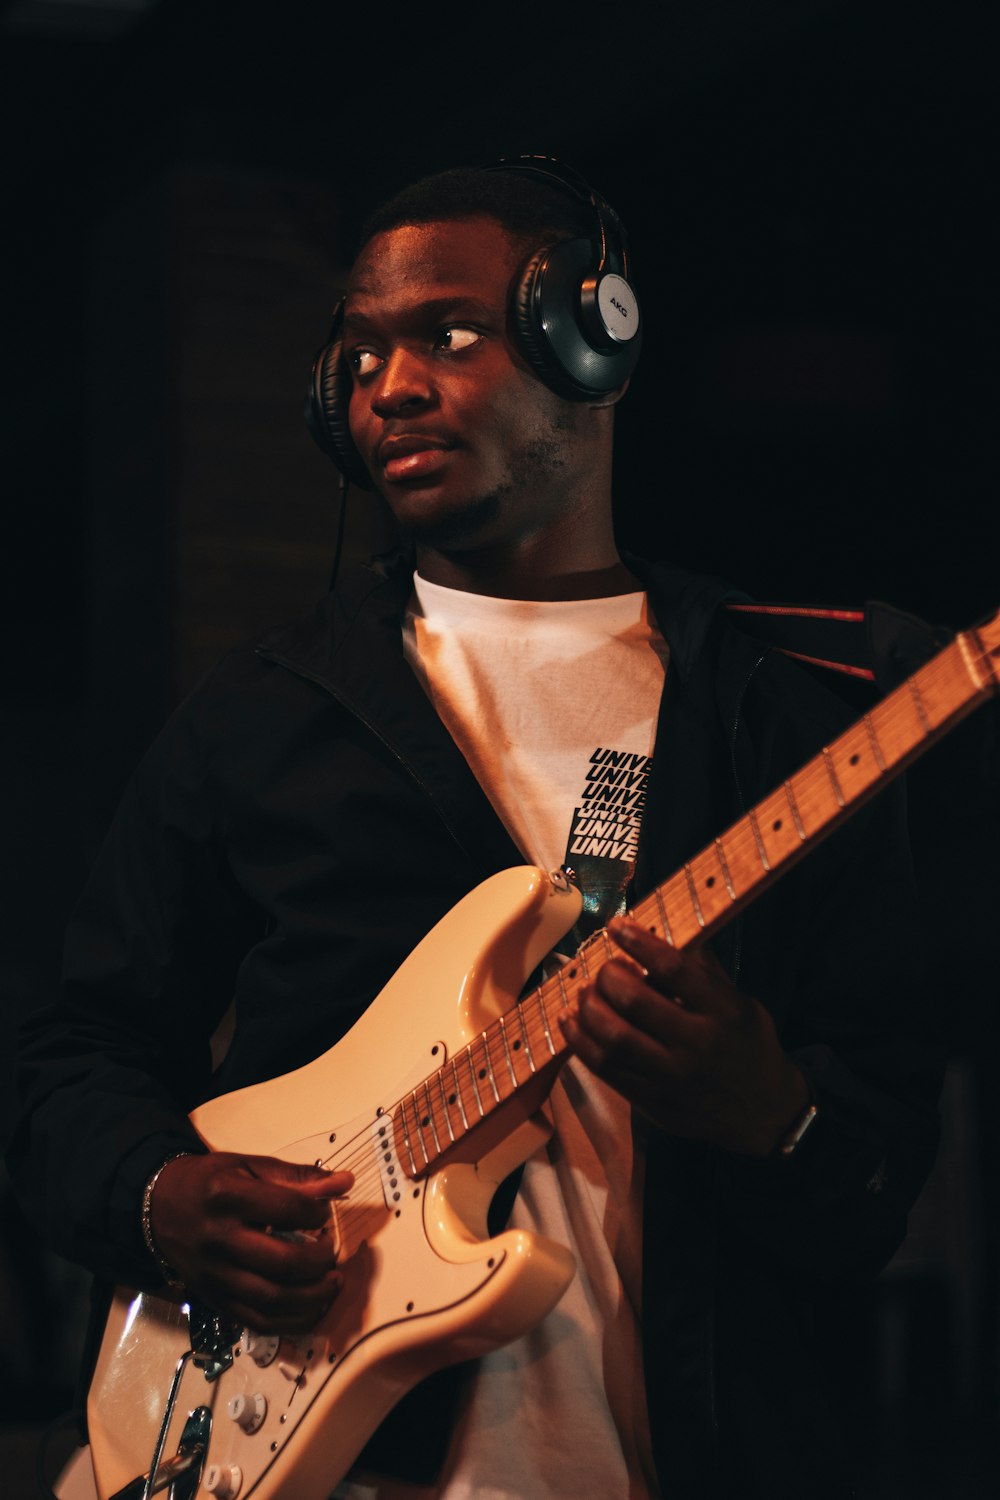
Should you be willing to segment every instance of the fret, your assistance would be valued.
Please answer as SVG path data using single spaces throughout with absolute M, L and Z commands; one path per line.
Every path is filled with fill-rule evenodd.
M 537 991 L 540 1012 L 547 1046 L 552 1057 L 556 1056 L 556 1050 L 549 1027 L 543 987 L 539 987 Z M 563 1000 L 564 1006 L 568 1004 L 562 979 L 562 968 L 557 971 L 556 977 Z
M 925 734 L 932 734 L 932 727 L 924 703 L 920 688 L 915 678 L 911 677 L 908 682 L 911 694 L 920 722 Z
M 683 867 L 693 908 L 700 928 L 705 928 L 705 921 L 691 868 L 689 863 L 685 863 Z
M 411 1110 L 412 1120 L 408 1126 L 409 1140 L 411 1140 L 411 1154 L 418 1172 L 422 1172 L 424 1167 L 429 1166 L 430 1158 L 424 1148 L 418 1128 L 420 1124 L 420 1116 L 417 1112 L 417 1102 L 412 1094 L 408 1094 L 402 1105 L 403 1115 L 403 1121 L 406 1121 L 406 1105 Z M 423 1166 L 417 1156 L 418 1151 L 423 1159 Z
M 406 1122 L 405 1111 L 405 1105 L 401 1102 L 396 1113 L 393 1118 L 393 1132 L 397 1158 L 401 1157 L 404 1153 L 399 1151 L 399 1143 L 396 1138 L 397 1132 L 397 1123 L 401 1121 L 405 1156 L 408 1158 L 411 1170 L 410 1175 L 415 1176 L 418 1170 L 417 1163 L 412 1148 Z
M 420 1114 L 417 1107 L 415 1090 L 407 1097 L 413 1113 L 414 1137 L 416 1143 L 419 1147 L 425 1165 L 429 1165 L 432 1158 L 427 1149 L 423 1134 L 423 1128 L 421 1122 Z M 404 1102 L 404 1112 L 406 1107 Z
M 954 645 L 948 648 L 945 662 L 939 658 L 929 663 L 914 677 L 910 679 L 910 691 L 926 737 L 932 735 L 951 720 L 966 699 L 967 693 L 963 677 L 956 678 L 956 668 L 962 652 Z
M 470 1076 L 472 1083 L 480 1118 L 484 1117 L 486 1112 L 484 1108 L 478 1084 L 472 1053 L 472 1044 L 465 1049 L 469 1066 Z
M 506 1032 L 505 1018 L 502 1014 L 499 1020 L 499 1029 L 508 1068 L 509 1069 L 512 1086 L 515 1090 L 518 1083 Z
M 525 1052 L 528 1061 L 530 1073 L 534 1074 L 536 1071 L 536 1066 L 534 1060 L 525 1018 L 525 1013 L 523 1005 L 518 1005 L 516 1008 L 520 1023 L 524 1044 Z
M 783 784 L 783 788 L 796 831 L 800 841 L 805 842 L 806 834 L 802 821 L 794 791 L 791 781 L 786 779 Z
M 970 638 L 974 639 L 994 684 L 997 685 L 997 678 L 990 661 L 989 656 L 975 630 L 967 633 L 960 633 L 957 637 L 957 642 L 963 662 L 976 689 L 980 691 L 987 686 L 987 682 L 980 672 L 977 664 L 973 659 L 969 646 Z
M 426 1117 L 420 1121 L 418 1127 L 422 1132 L 429 1124 L 436 1154 L 440 1156 L 442 1149 L 437 1131 L 429 1085 L 429 1081 L 425 1080 L 423 1087 L 426 1104 Z
M 673 946 L 673 940 L 671 929 L 662 895 L 662 887 L 657 886 L 654 893 L 660 915 L 660 919 L 665 940 Z
M 714 842 L 718 857 L 720 867 L 722 871 L 726 888 L 730 898 L 734 903 L 737 899 L 737 894 L 731 876 L 728 864 L 723 847 L 721 837 L 717 837 Z
M 489 1033 L 484 1030 L 477 1040 L 482 1043 L 485 1065 L 478 1070 L 480 1078 L 486 1077 L 489 1083 L 494 1096 L 494 1103 L 499 1104 L 501 1100 L 494 1071 L 492 1060 L 490 1056 L 488 1039 Z
M 589 980 L 591 977 L 590 970 L 587 961 L 587 948 L 589 945 L 589 939 L 577 951 L 576 958 L 583 972 L 585 978 Z
M 756 808 L 757 830 L 766 852 L 770 869 L 777 870 L 790 858 L 800 853 L 803 841 L 800 830 L 793 817 L 789 817 L 788 788 L 783 784 L 770 793 Z
M 452 1070 L 454 1081 L 455 1093 L 462 1122 L 463 1132 L 467 1132 L 469 1128 L 469 1123 L 466 1114 L 462 1097 L 460 1079 L 457 1063 L 457 1056 L 451 1060 L 450 1066 Z
M 454 1142 L 456 1138 L 451 1124 L 448 1103 L 445 1093 L 442 1073 L 440 1070 L 437 1075 L 438 1088 L 441 1098 L 442 1109 L 449 1136 L 450 1142 Z
M 752 831 L 760 861 L 765 871 L 770 871 L 771 867 L 763 841 L 757 817 L 755 810 L 750 810 L 747 815 L 747 821 Z
M 870 743 L 862 723 L 853 725 L 823 752 L 827 778 L 835 777 L 842 801 L 837 803 L 839 808 L 848 808 L 878 782 L 881 774 L 872 756 Z
M 880 772 L 885 773 L 887 768 L 872 718 L 870 713 L 865 713 L 862 721 L 865 726 L 875 760 Z
M 822 752 L 823 759 L 834 793 L 838 806 L 842 808 L 846 805 L 842 790 L 833 763 L 829 748 L 824 746 Z

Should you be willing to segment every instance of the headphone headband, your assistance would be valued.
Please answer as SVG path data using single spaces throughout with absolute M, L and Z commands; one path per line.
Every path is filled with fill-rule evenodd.
M 599 272 L 608 266 L 609 259 L 616 259 L 622 275 L 627 277 L 629 260 L 626 234 L 620 218 L 613 206 L 597 192 L 575 168 L 552 157 L 540 154 L 527 153 L 514 157 L 505 157 L 481 166 L 480 170 L 515 173 L 531 177 L 547 186 L 553 186 L 574 196 L 593 210 L 600 241 Z

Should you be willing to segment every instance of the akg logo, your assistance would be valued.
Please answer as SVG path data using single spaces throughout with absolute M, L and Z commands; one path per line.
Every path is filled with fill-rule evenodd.
M 623 317 L 627 318 L 629 314 L 626 308 L 616 299 L 613 296 L 610 300 L 612 305 L 621 315 Z

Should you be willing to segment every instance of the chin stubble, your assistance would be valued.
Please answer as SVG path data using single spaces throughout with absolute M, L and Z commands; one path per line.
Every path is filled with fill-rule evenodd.
M 440 516 L 416 517 L 399 524 L 403 540 L 443 552 L 467 549 L 481 543 L 501 514 L 507 498 L 513 494 L 539 491 L 567 465 L 562 446 L 555 438 L 537 438 L 514 456 L 508 480 L 489 493 L 462 501 L 451 514 Z

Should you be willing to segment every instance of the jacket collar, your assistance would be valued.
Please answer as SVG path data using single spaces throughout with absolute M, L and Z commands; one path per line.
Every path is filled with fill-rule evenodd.
M 525 862 L 403 656 L 401 622 L 412 588 L 412 570 L 408 560 L 392 559 L 354 570 L 310 615 L 270 632 L 257 647 L 258 654 L 322 686 L 381 742 L 430 799 L 458 846 L 471 858 L 479 877 Z

